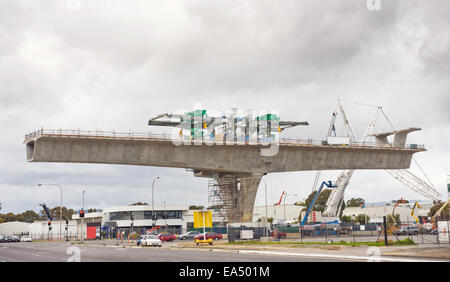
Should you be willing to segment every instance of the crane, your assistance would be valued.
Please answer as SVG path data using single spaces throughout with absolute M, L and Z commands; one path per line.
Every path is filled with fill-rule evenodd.
M 440 202 L 441 195 L 431 183 L 431 182 L 426 174 L 414 158 L 413 159 L 416 163 L 429 182 L 429 184 L 414 174 L 409 170 L 405 169 L 397 170 L 387 170 L 385 171 L 405 185 L 424 196 L 433 200 L 433 202 Z M 344 192 L 349 183 L 354 171 L 355 170 L 345 170 L 340 176 L 337 182 L 338 188 L 333 190 L 327 202 L 324 214 L 330 216 L 335 216 L 339 215 L 341 206 L 340 204 L 343 198 Z M 369 137 L 373 135 L 376 123 L 381 113 L 393 130 L 395 131 L 394 127 L 384 111 L 383 111 L 382 106 L 376 106 L 377 110 L 364 133 L 361 143 L 365 143 L 368 142 Z M 356 135 L 351 126 L 347 118 L 343 106 L 338 99 L 338 107 L 343 119 L 346 130 L 349 135 L 351 141 L 356 141 Z
M 328 187 L 329 188 L 333 188 L 338 187 L 330 181 L 326 182 L 327 181 L 323 181 L 321 185 L 317 191 L 312 201 L 312 202 L 308 208 L 308 209 L 301 223 L 302 227 L 305 224 L 311 210 L 314 206 L 317 199 L 324 186 Z
M 415 202 L 415 203 L 411 211 L 411 216 L 414 217 L 414 218 L 416 222 L 417 225 L 419 223 L 419 219 L 414 213 L 415 209 L 418 208 L 420 209 L 421 207 L 418 202 Z
M 345 190 L 350 182 L 352 175 L 353 177 L 354 170 L 344 170 L 338 178 L 337 183 L 337 189 L 333 189 L 327 201 L 325 210 L 324 211 L 324 215 L 330 216 L 334 217 L 339 215 L 342 206 L 341 203 L 343 199 Z M 350 144 L 358 141 L 355 133 L 349 122 L 342 104 L 341 104 L 339 99 L 338 102 L 338 107 L 344 123 L 345 127 L 350 139 Z M 372 118 L 367 128 L 364 133 L 362 140 L 361 140 L 363 144 L 367 142 L 370 135 L 373 131 L 377 120 L 381 111 L 383 110 L 379 106 L 378 109 Z
M 332 118 L 330 124 L 329 129 L 327 133 L 327 137 L 331 136 L 334 131 L 334 136 L 336 136 L 335 123 L 336 117 L 338 113 L 337 114 L 337 110 L 335 110 L 332 115 Z M 316 173 L 315 178 L 313 184 L 312 190 L 313 192 L 316 188 L 321 174 L 321 170 L 318 170 Z
M 283 197 L 285 195 L 285 191 L 283 190 L 279 200 L 278 202 L 273 205 L 280 205 Z

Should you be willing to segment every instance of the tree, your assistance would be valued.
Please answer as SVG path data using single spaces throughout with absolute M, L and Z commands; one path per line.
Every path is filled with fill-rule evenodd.
M 59 220 L 61 208 L 58 205 L 57 207 L 51 208 L 49 208 L 49 213 L 53 220 Z M 72 209 L 67 209 L 67 208 L 63 206 L 62 209 L 62 218 L 71 219 L 73 214 L 75 214 L 74 210 Z M 41 214 L 45 214 L 45 211 L 43 210 L 42 209 Z
M 430 209 L 428 216 L 432 217 L 436 215 L 437 211 L 442 208 L 442 206 L 446 203 L 440 203 L 433 205 Z M 447 204 L 446 208 L 444 208 L 441 212 L 441 214 L 442 220 L 446 220 L 450 219 L 450 204 Z
M 355 217 L 354 222 L 358 222 L 362 225 L 366 224 L 366 222 L 369 222 L 370 218 L 370 217 L 364 214 L 360 214 Z
M 351 216 L 344 215 L 340 217 L 340 221 L 343 222 L 348 223 L 352 222 L 352 220 Z
M 32 210 L 28 210 L 18 215 L 18 221 L 26 222 L 31 223 L 35 221 L 37 221 L 41 219 L 41 218 L 37 213 Z
M 192 205 L 190 207 L 189 205 L 189 210 L 203 210 L 204 208 L 204 206 L 200 206 Z
M 365 200 L 361 198 L 351 198 L 351 199 L 347 201 L 346 205 L 348 206 L 346 207 L 359 207 L 363 205 L 364 203 L 365 205 Z
M 310 210 L 313 211 L 317 211 L 321 212 L 325 211 L 326 203 L 330 195 L 332 190 L 330 189 L 325 189 L 327 190 L 322 190 L 315 202 L 314 207 Z M 309 208 L 316 193 L 316 191 L 311 192 L 305 201 L 306 206 L 302 211 L 306 210 Z
M 130 204 L 130 206 L 136 206 L 145 205 L 149 205 L 145 202 L 138 202 Z
M 267 217 L 267 222 L 269 223 L 273 223 L 273 217 L 269 217 L 268 219 Z M 262 220 L 262 218 L 260 218 L 256 221 L 259 222 L 263 221 Z

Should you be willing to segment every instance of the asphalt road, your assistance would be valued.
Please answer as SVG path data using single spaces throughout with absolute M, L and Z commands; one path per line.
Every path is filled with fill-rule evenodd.
M 163 247 L 139 247 L 127 248 L 116 246 L 110 246 L 106 247 L 85 245 L 74 245 L 65 243 L 51 242 L 21 242 L 17 243 L 0 243 L 0 262 L 66 262 L 70 261 L 93 262 L 328 262 L 351 261 L 368 261 L 367 257 L 347 256 L 334 256 L 307 254 L 295 254 L 284 252 L 248 251 L 242 250 L 240 252 L 215 250 L 214 251 L 186 249 L 178 249 Z M 401 259 L 397 257 L 395 260 Z
M 336 258 L 307 258 L 277 255 L 245 254 L 223 251 L 183 250 L 154 247 L 136 248 L 110 247 L 88 246 L 83 246 L 52 242 L 22 242 L 18 243 L 4 243 L 0 244 L 0 262 L 56 262 L 75 261 L 79 258 L 80 262 L 212 262 L 280 262 L 313 261 L 336 261 Z

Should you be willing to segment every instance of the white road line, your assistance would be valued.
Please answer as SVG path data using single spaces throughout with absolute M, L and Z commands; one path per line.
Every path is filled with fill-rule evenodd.
M 397 258 L 385 257 L 363 256 L 338 255 L 328 254 L 316 254 L 302 253 L 280 252 L 267 251 L 247 250 L 239 250 L 239 253 L 247 253 L 260 254 L 273 255 L 294 256 L 309 257 L 326 258 L 349 259 L 355 260 L 376 261 L 408 262 L 440 262 L 438 261 L 418 259 L 411 259 Z

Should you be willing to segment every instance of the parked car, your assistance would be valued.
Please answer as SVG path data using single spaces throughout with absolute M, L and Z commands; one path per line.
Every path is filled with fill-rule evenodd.
M 177 238 L 174 234 L 170 233 L 161 233 L 157 236 L 162 242 L 167 241 L 172 241 L 176 239 Z
M 6 237 L 2 235 L 0 235 L 0 243 L 6 242 Z
M 20 239 L 21 242 L 32 242 L 32 240 L 31 236 L 30 236 L 24 235 L 26 236 L 22 236 Z
M 181 240 L 193 240 L 196 236 L 201 234 L 200 232 L 196 231 L 190 231 L 188 232 L 183 234 L 178 237 Z
M 162 242 L 158 236 L 154 235 L 146 235 L 144 236 L 143 236 L 140 242 L 141 245 L 144 246 L 156 246 L 160 247 L 162 246 Z
M 148 234 L 140 236 L 136 242 L 138 247 L 139 245 L 140 247 L 142 240 L 143 240 L 148 236 L 150 235 Z
M 210 238 L 214 240 L 218 240 L 223 238 L 222 234 L 220 234 L 213 232 L 205 232 L 207 233 L 202 233 L 194 237 L 194 239 L 204 240 L 205 239 L 210 239 Z
M 13 235 L 9 235 L 7 236 L 6 237 L 6 242 L 20 242 L 20 238 L 17 236 Z
M 398 235 L 417 235 L 419 234 L 419 230 L 418 227 L 414 226 L 403 226 L 395 232 L 397 236 Z
M 287 236 L 286 232 L 279 231 L 275 232 L 277 233 L 277 238 L 280 239 L 285 239 Z M 274 231 L 271 231 L 269 235 L 270 237 L 274 237 Z

